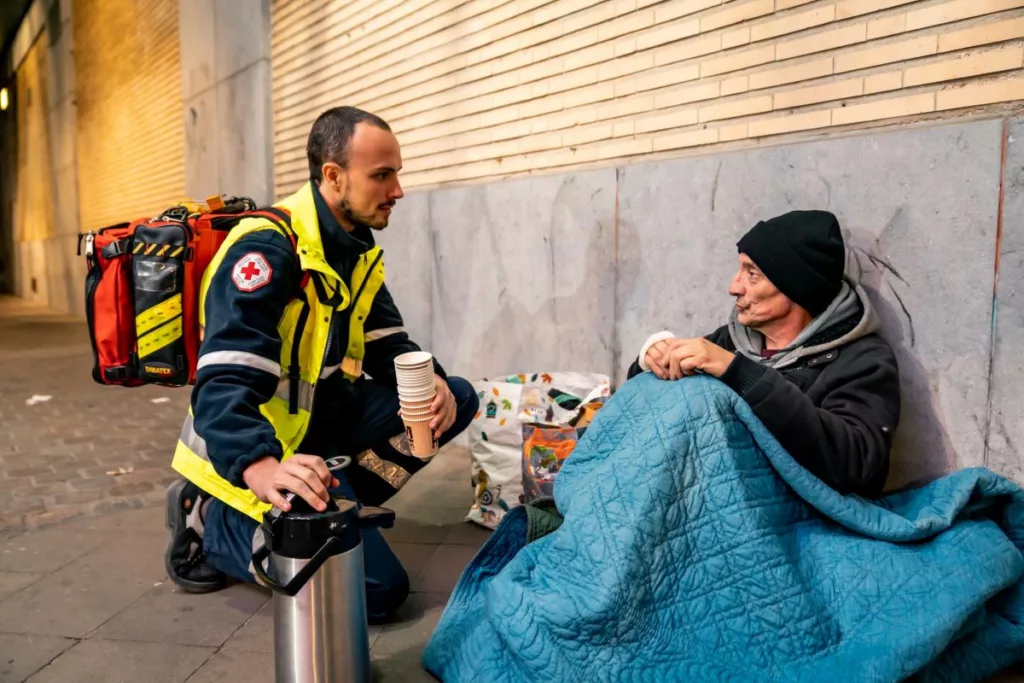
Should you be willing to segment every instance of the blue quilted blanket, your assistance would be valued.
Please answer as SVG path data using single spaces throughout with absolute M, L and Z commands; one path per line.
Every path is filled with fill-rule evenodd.
M 553 496 L 565 520 L 556 531 L 527 544 L 525 508 L 510 513 L 464 572 L 424 654 L 424 667 L 446 683 L 544 681 L 810 681 L 977 681 L 1024 658 L 1024 490 L 984 468 L 963 470 L 918 489 L 873 502 L 835 493 L 794 462 L 737 395 L 710 377 L 663 383 L 647 375 L 628 382 L 602 410 L 557 478 Z

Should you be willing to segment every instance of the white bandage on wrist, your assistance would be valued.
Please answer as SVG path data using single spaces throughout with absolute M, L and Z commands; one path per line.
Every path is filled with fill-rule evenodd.
M 669 339 L 675 338 L 675 336 L 672 332 L 666 331 L 662 331 L 650 336 L 642 347 L 639 357 L 639 365 L 642 370 L 649 373 L 650 369 L 646 362 L 646 356 L 650 347 L 659 342 Z

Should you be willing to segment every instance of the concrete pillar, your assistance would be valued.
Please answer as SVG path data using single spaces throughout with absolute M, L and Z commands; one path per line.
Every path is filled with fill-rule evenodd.
M 274 199 L 273 180 L 272 124 L 270 61 L 270 0 L 179 0 L 183 116 L 186 135 L 186 191 L 191 198 L 201 199 L 217 193 L 249 196 L 263 206 Z
M 17 126 L 17 149 L 4 159 L 8 179 L 1 195 L 6 215 L 3 227 L 11 230 L 13 236 L 5 280 L 16 295 L 38 304 L 84 316 L 84 264 L 76 253 L 79 226 L 76 169 L 76 124 L 74 64 L 72 47 L 71 0 L 34 0 L 15 35 L 7 67 L 17 73 L 16 82 L 4 82 L 9 87 L 11 107 L 4 113 L 5 125 Z

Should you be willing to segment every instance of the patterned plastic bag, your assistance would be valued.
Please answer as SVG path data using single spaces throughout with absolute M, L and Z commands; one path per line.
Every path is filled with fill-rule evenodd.
M 524 502 L 522 464 L 523 422 L 563 425 L 575 420 L 582 405 L 588 400 L 610 395 L 610 380 L 606 375 L 579 373 L 538 373 L 530 375 L 523 374 L 492 380 L 484 379 L 473 383 L 480 399 L 480 411 L 467 429 L 472 461 L 472 483 L 475 501 L 465 519 L 491 529 L 495 528 L 509 509 Z

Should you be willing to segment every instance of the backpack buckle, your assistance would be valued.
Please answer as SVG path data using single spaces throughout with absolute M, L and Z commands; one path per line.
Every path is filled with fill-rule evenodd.
M 129 249 L 129 239 L 120 239 L 105 246 L 101 249 L 101 253 L 108 261 L 127 253 Z

